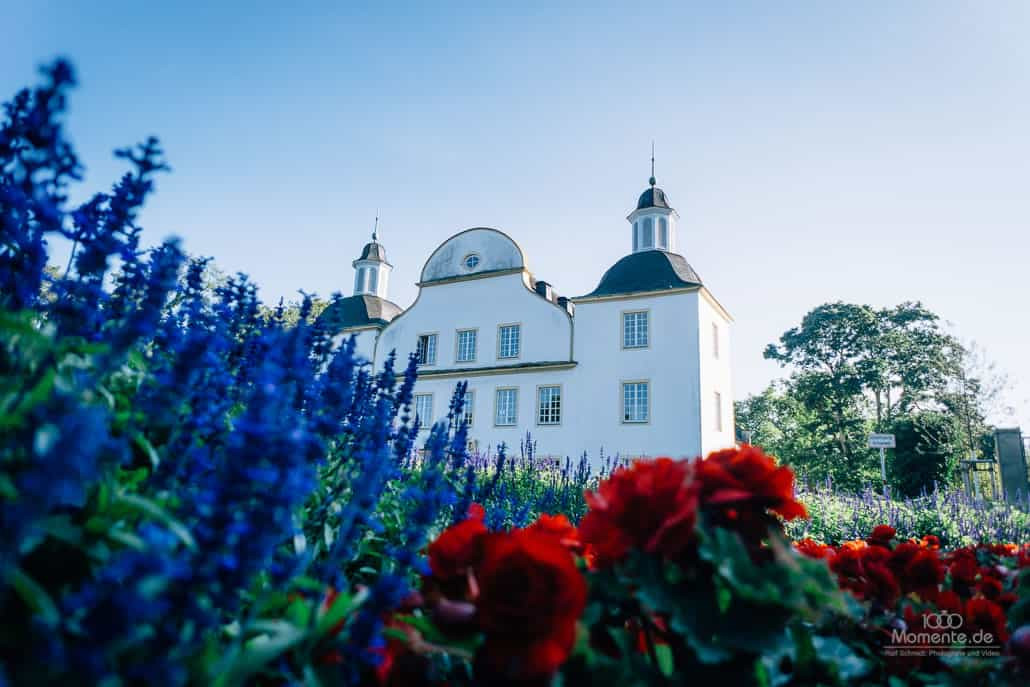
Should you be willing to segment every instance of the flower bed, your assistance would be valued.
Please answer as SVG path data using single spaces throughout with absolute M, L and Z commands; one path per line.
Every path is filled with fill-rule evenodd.
M 802 684 L 959 683 L 969 679 L 1019 682 L 1030 676 L 1030 547 L 998 544 L 942 550 L 937 536 L 899 542 L 892 526 L 877 526 L 867 539 L 830 546 L 806 538 L 791 546 L 784 537 L 782 521 L 805 517 L 805 507 L 794 498 L 793 475 L 756 448 L 715 452 L 705 460 L 648 459 L 617 470 L 586 498 L 589 509 L 577 529 L 562 516 L 544 516 L 525 528 L 490 533 L 477 507 L 428 546 L 430 570 L 403 610 L 389 615 L 390 637 L 378 674 L 385 684 L 407 684 L 416 674 L 424 684 L 548 684 L 559 675 L 563 684 L 667 684 L 669 680 L 725 681 L 730 684 Z

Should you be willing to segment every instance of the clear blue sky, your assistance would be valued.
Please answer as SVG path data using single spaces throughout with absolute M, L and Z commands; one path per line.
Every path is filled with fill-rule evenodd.
M 651 139 L 657 142 L 657 177 L 681 215 L 681 250 L 736 319 L 734 359 L 737 397 L 758 390 L 782 371 L 761 357 L 762 348 L 820 302 L 839 299 L 881 305 L 919 299 L 952 323 L 958 337 L 976 340 L 1018 383 L 1011 396 L 1026 430 L 1030 424 L 1030 188 L 1030 2 L 752 2 L 583 4 L 515 3 L 507 10 L 468 5 L 313 3 L 264 3 L 4 2 L 0 81 L 3 98 L 34 79 L 36 66 L 60 53 L 76 61 L 82 83 L 72 102 L 71 132 L 86 163 L 90 189 L 104 187 L 122 171 L 109 151 L 153 133 L 162 138 L 175 173 L 164 177 L 142 220 L 151 240 L 179 234 L 190 252 L 214 256 L 223 269 L 251 273 L 267 301 L 305 291 L 350 293 L 353 260 L 380 211 L 383 243 L 395 268 L 391 297 L 403 306 L 411 302 L 421 264 L 436 245 L 463 227 L 486 225 L 506 230 L 527 250 L 532 271 L 566 295 L 584 294 L 631 245 L 625 217 L 646 183 Z

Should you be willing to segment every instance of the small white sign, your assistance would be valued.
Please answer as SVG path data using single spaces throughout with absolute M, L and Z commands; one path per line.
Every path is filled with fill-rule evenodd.
M 879 433 L 875 433 L 868 436 L 868 448 L 896 448 L 895 434 Z

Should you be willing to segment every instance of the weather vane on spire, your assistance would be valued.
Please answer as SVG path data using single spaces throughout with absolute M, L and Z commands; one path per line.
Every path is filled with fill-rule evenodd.
M 649 183 L 653 188 L 656 184 L 655 171 L 654 165 L 655 161 L 654 153 L 655 147 L 654 140 L 652 140 L 651 163 L 651 175 L 649 181 Z
M 379 222 L 378 209 L 375 218 L 374 228 L 372 234 L 372 241 L 376 243 L 378 236 L 378 220 Z

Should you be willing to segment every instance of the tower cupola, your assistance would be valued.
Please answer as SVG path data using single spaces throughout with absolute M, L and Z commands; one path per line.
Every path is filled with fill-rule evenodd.
M 378 216 L 372 234 L 372 240 L 364 246 L 360 255 L 352 264 L 355 270 L 354 295 L 369 295 L 387 299 L 389 275 L 393 266 L 387 262 L 385 248 L 378 240 Z
M 670 204 L 669 199 L 663 189 L 657 187 L 654 169 L 654 153 L 652 147 L 651 168 L 651 175 L 649 179 L 649 187 L 640 195 L 636 208 L 627 218 L 632 228 L 632 253 L 650 250 L 662 250 L 677 253 L 678 249 L 677 223 L 679 218 L 678 214 Z

